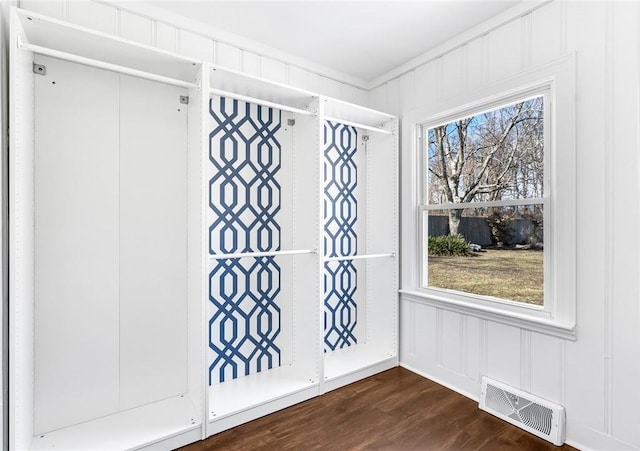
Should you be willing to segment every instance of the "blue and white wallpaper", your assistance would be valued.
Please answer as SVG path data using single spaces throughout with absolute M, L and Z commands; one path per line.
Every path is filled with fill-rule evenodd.
M 357 239 L 356 228 L 358 206 L 355 192 L 357 185 L 357 166 L 355 160 L 357 145 L 357 132 L 354 127 L 327 121 L 324 126 L 324 239 L 325 257 L 357 256 Z M 325 353 L 357 343 L 357 338 L 354 333 L 357 323 L 357 305 L 355 299 L 357 287 L 357 270 L 352 260 L 325 262 L 324 275 L 324 335 Z
M 281 127 L 281 111 L 221 97 L 210 100 L 209 111 L 214 125 L 209 137 L 209 253 L 213 255 L 246 252 L 280 251 L 281 230 L 278 221 L 281 208 L 281 188 L 278 178 L 281 167 L 281 146 L 276 135 Z M 209 300 L 213 307 L 209 323 L 209 345 L 212 355 L 209 370 L 209 385 L 272 368 L 281 364 L 281 352 L 277 340 L 281 330 L 281 313 L 277 298 L 281 288 L 281 269 L 273 257 L 251 257 L 213 260 L 209 276 Z

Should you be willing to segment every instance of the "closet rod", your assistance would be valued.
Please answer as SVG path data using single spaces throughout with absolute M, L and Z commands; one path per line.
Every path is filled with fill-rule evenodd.
M 384 254 L 375 254 L 355 255 L 351 256 L 329 257 L 325 257 L 323 260 L 326 262 L 337 261 L 358 260 L 363 259 L 382 258 L 391 257 L 395 257 L 395 253 L 386 253 Z
M 390 135 L 394 133 L 388 130 L 376 127 L 345 120 L 328 116 L 323 117 L 326 121 L 335 122 L 346 125 L 354 126 L 354 127 Z
M 199 88 L 199 85 L 172 78 L 159 75 L 110 63 L 97 60 L 90 58 L 77 55 L 24 42 L 19 39 L 18 44 L 19 48 L 29 50 L 35 53 L 53 57 L 81 64 L 141 78 L 181 87 L 188 88 Z
M 303 115 L 313 115 L 314 113 L 309 111 L 285 105 L 260 99 L 235 93 L 227 91 L 214 88 L 210 88 L 209 93 L 211 94 L 234 99 L 273 108 Z
M 314 249 L 315 250 L 299 250 L 277 251 L 256 252 L 252 252 L 221 254 L 209 255 L 209 260 L 218 260 L 222 259 L 243 258 L 256 257 L 273 256 L 288 255 L 311 254 L 318 252 Z

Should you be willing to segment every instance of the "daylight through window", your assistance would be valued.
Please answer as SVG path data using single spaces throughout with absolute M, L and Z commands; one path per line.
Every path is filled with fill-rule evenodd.
M 544 306 L 545 278 L 545 203 L 549 196 L 549 188 L 545 183 L 545 97 L 540 95 L 442 124 L 423 127 L 423 171 L 425 183 L 421 208 L 423 216 L 424 287 L 449 290 L 496 300 L 518 302 Z

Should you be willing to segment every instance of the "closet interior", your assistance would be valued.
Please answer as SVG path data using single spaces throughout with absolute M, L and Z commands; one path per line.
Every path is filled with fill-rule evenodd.
M 398 365 L 398 119 L 390 115 L 19 9 L 12 10 L 10 73 L 10 446 L 20 449 L 130 449 L 179 447 Z

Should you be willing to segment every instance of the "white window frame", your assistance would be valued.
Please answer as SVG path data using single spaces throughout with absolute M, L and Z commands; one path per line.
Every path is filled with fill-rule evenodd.
M 403 298 L 458 312 L 556 336 L 572 339 L 576 339 L 576 232 L 575 115 L 575 55 L 570 55 L 559 60 L 524 71 L 516 75 L 448 99 L 434 99 L 427 108 L 415 111 L 403 118 L 402 235 L 402 287 L 400 291 Z M 545 282 L 544 307 L 457 291 L 426 286 L 427 255 L 424 236 L 426 201 L 423 197 L 426 190 L 425 171 L 426 146 L 423 135 L 425 129 L 523 100 L 539 95 L 544 95 L 545 135 L 544 197 L 542 201 L 544 212 L 544 278 Z M 486 203 L 474 202 L 469 207 L 480 207 Z

